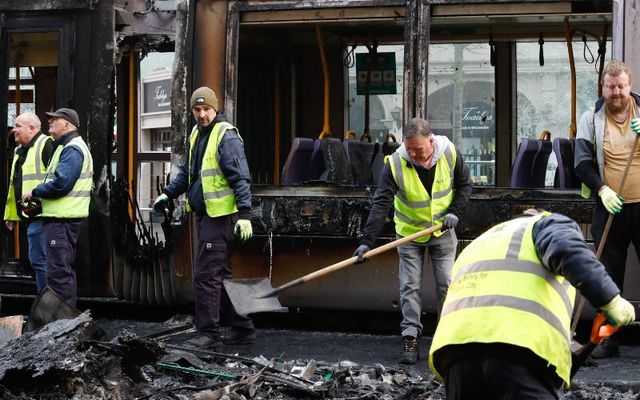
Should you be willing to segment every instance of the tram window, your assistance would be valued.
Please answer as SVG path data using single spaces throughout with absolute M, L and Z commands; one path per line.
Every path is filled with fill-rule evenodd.
M 519 144 L 523 138 L 538 138 L 540 131 L 547 130 L 551 133 L 552 139 L 556 137 L 568 138 L 571 119 L 571 87 L 569 57 L 566 43 L 546 41 L 544 45 L 544 66 L 539 66 L 539 43 L 517 43 L 517 140 Z M 573 45 L 576 73 L 576 121 L 588 108 L 593 106 L 597 98 L 598 80 L 597 68 L 598 62 L 589 58 L 585 59 L 584 54 L 589 54 L 581 41 L 574 41 Z M 557 160 L 552 152 L 548 164 L 544 186 L 553 187 Z M 597 44 L 591 42 L 589 46 L 592 52 L 597 55 Z M 611 43 L 609 41 L 605 61 L 610 58 Z
M 174 52 L 150 52 L 140 61 L 140 113 L 138 142 L 138 169 L 137 198 L 144 224 L 152 224 L 153 232 L 158 235 L 160 240 L 164 240 L 160 223 L 162 219 L 155 216 L 152 210 L 152 203 L 159 194 L 161 189 L 166 183 L 166 178 L 170 170 L 171 139 L 171 89 L 172 67 L 174 56 Z
M 372 143 L 385 141 L 389 134 L 393 134 L 397 141 L 401 141 L 402 123 L 404 45 L 379 45 L 376 50 L 380 56 L 376 67 L 372 67 L 372 72 L 369 82 L 370 87 L 369 104 L 369 133 Z M 359 45 L 353 52 L 351 47 L 345 48 L 345 62 L 348 69 L 348 84 L 345 108 L 345 131 L 352 131 L 359 139 L 365 130 L 365 113 L 366 63 L 369 50 L 363 45 Z
M 147 55 L 140 63 L 141 87 L 141 107 L 139 151 L 145 152 L 152 151 L 171 152 L 170 143 L 171 109 L 171 88 L 172 68 L 174 53 L 162 53 L 154 52 Z
M 18 115 L 27 112 L 36 112 L 42 123 L 42 131 L 47 132 L 47 116 L 43 113 L 53 110 L 55 106 L 58 78 L 58 54 L 60 46 L 60 33 L 56 32 L 14 32 L 8 34 L 9 44 L 8 48 L 0 50 L 0 57 L 8 60 L 8 75 L 3 75 L 2 83 L 7 94 L 7 110 L 6 131 L 0 132 L 0 141 L 3 145 L 4 155 L 1 160 L 4 164 L 0 178 L 0 192 L 6 199 L 6 193 L 9 183 L 9 173 L 15 145 L 15 140 L 11 130 Z M 26 230 L 19 225 L 11 234 L 3 236 L 0 241 L 0 263 L 4 266 L 7 261 L 17 269 L 10 274 L 27 275 L 31 274 L 31 269 L 26 268 L 26 263 L 20 262 L 26 260 L 28 252 Z M 8 270 L 1 270 L 0 275 L 4 275 Z
M 10 81 L 16 83 L 9 86 L 9 98 L 7 124 L 9 126 L 13 126 L 15 119 L 19 114 L 27 112 L 35 112 L 34 91 L 34 84 L 25 84 L 25 82 L 33 82 L 33 77 L 31 73 L 31 69 L 27 67 L 18 67 L 20 68 L 11 67 L 9 73 L 9 77 Z
M 475 185 L 495 185 L 495 106 L 494 69 L 490 64 L 490 51 L 488 43 L 431 43 L 429 51 L 428 96 L 427 103 L 427 117 L 435 134 L 447 136 L 457 147 L 462 154 L 469 168 L 471 177 Z
M 147 229 L 153 229 L 154 237 L 156 233 L 159 240 L 164 240 L 163 230 L 160 225 L 164 218 L 156 216 L 153 211 L 152 206 L 155 199 L 161 192 L 161 187 L 164 187 L 165 178 L 170 171 L 171 165 L 169 161 L 143 161 L 138 164 L 138 173 L 139 185 L 137 189 L 137 198 L 143 222 L 147 225 Z
M 9 97 L 7 120 L 8 126 L 12 126 L 16 116 L 25 112 L 36 112 L 42 121 L 46 132 L 46 115 L 43 113 L 54 109 L 57 81 L 57 74 L 59 39 L 59 32 L 40 32 L 38 33 L 10 33 L 10 42 Z

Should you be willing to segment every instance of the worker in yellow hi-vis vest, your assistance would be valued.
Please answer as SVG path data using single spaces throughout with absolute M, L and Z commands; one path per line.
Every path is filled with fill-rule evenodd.
M 154 209 L 164 209 L 170 199 L 176 198 L 183 193 L 187 194 L 187 210 L 195 213 L 197 219 L 198 239 L 197 256 L 194 267 L 195 324 L 198 335 L 190 341 L 191 345 L 203 348 L 210 348 L 224 343 L 233 344 L 251 343 L 256 338 L 252 319 L 236 313 L 223 286 L 223 280 L 232 278 L 228 263 L 228 248 L 235 232 L 244 241 L 252 237 L 252 227 L 250 219 L 251 201 L 250 183 L 251 179 L 241 136 L 236 128 L 226 121 L 225 115 L 218 112 L 218 100 L 213 90 L 203 86 L 193 92 L 191 99 L 191 109 L 197 123 L 193 128 L 189 137 L 187 154 L 178 174 L 155 201 Z M 221 316 L 232 329 L 224 334 L 220 329 Z
M 635 321 L 634 306 L 620 296 L 620 291 L 585 241 L 577 224 L 569 218 L 559 214 L 529 210 L 522 217 L 499 224 L 478 237 L 461 252 L 454 265 L 452 279 L 430 350 L 429 364 L 434 373 L 445 382 L 448 400 L 485 399 L 563 399 L 562 392 L 570 384 L 571 358 L 570 346 L 571 336 L 570 322 L 576 293 L 574 286 L 594 307 L 603 310 L 612 325 L 621 326 Z
M 31 112 L 25 112 L 16 117 L 13 129 L 14 136 L 17 144 L 14 154 L 9 184 L 7 200 L 4 212 L 4 220 L 8 230 L 14 230 L 18 221 L 25 223 L 27 232 L 29 261 L 35 272 L 36 289 L 38 293 L 45 287 L 47 278 L 46 269 L 46 254 L 43 241 L 44 223 L 40 215 L 31 215 L 20 210 L 20 206 L 23 194 L 29 192 L 38 184 L 44 180 L 45 173 L 53 152 L 53 141 L 51 137 L 41 132 L 41 122 L 37 115 Z
M 422 310 L 421 297 L 423 267 L 426 255 L 430 256 L 436 288 L 436 298 L 439 312 L 448 287 L 457 246 L 457 238 L 454 230 L 472 191 L 468 169 L 461 154 L 447 137 L 433 134 L 428 121 L 414 117 L 403 128 L 403 142 L 396 152 L 386 157 L 385 162 L 360 244 L 354 254 L 360 262 L 364 261 L 364 255 L 374 244 L 387 219 L 389 209 L 393 203 L 395 229 L 397 237 L 404 237 L 439 224 L 443 224 L 443 229 L 422 237 L 398 247 L 399 259 L 400 302 L 403 318 L 400 329 L 403 339 L 403 350 L 400 363 L 415 364 L 419 357 L 419 339 L 423 328 L 420 319 Z
M 93 183 L 93 160 L 88 147 L 78 132 L 80 124 L 79 116 L 74 109 L 61 108 L 53 112 L 47 112 L 50 134 L 54 140 L 53 144 L 55 149 L 45 175 L 44 181 L 22 197 L 23 204 L 33 197 L 42 198 L 42 216 L 44 220 L 44 231 L 47 265 L 47 285 L 71 306 L 75 307 L 77 294 L 75 265 L 77 244 L 83 222 L 89 214 L 89 208 Z

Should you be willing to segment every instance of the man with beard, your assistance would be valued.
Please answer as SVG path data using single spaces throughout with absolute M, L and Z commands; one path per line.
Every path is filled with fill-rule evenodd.
M 228 263 L 228 248 L 235 232 L 244 241 L 252 237 L 252 226 L 250 220 L 251 201 L 250 184 L 251 180 L 242 140 L 236 128 L 227 122 L 223 114 L 218 112 L 218 101 L 214 91 L 206 86 L 193 91 L 190 108 L 197 123 L 190 132 L 185 160 L 177 175 L 156 200 L 153 206 L 155 210 L 163 210 L 170 200 L 186 192 L 187 196 L 186 210 L 195 212 L 197 222 L 198 240 L 197 255 L 193 271 L 195 304 L 195 323 L 198 336 L 190 341 L 190 345 L 202 348 L 216 347 L 222 343 L 244 344 L 253 342 L 255 335 L 254 326 L 250 318 L 237 314 L 223 286 L 223 280 L 232 278 Z M 220 318 L 233 329 L 224 335 L 220 329 Z
M 601 260 L 612 279 L 622 291 L 624 284 L 625 265 L 629 243 L 633 243 L 640 258 L 640 232 L 637 228 L 640 223 L 640 149 L 636 149 L 624 188 L 618 193 L 628 158 L 634 145 L 635 135 L 631 128 L 631 120 L 640 115 L 640 96 L 631 92 L 632 74 L 631 69 L 620 60 L 613 60 L 604 68 L 601 83 L 604 95 L 596 102 L 594 111 L 588 111 L 583 114 L 579 123 L 575 148 L 575 174 L 583 182 L 582 197 L 589 198 L 592 192 L 599 194 L 591 226 L 591 231 L 596 248 L 600 245 L 608 217 L 613 214 L 612 224 L 601 256 Z M 619 356 L 619 341 L 616 336 L 610 336 L 591 354 L 595 359 Z

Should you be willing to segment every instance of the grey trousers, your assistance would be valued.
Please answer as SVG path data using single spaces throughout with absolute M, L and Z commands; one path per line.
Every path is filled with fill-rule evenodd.
M 430 257 L 435 281 L 438 314 L 440 313 L 449 286 L 451 282 L 451 274 L 457 247 L 457 238 L 454 230 L 448 230 L 443 235 L 436 237 L 432 235 L 429 241 L 425 243 L 417 243 L 411 242 L 398 247 L 399 261 L 399 282 L 400 302 L 403 318 L 401 325 L 402 336 L 410 336 L 417 337 L 421 335 L 423 327 L 420 321 L 422 306 L 421 301 L 423 266 L 427 253 Z

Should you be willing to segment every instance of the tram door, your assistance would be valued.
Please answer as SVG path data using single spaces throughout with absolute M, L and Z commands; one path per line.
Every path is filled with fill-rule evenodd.
M 16 145 L 12 130 L 16 116 L 26 112 L 33 112 L 40 118 L 42 133 L 48 134 L 48 126 L 45 112 L 69 105 L 72 89 L 72 80 L 71 57 L 66 53 L 72 49 L 71 20 L 66 18 L 37 17 L 27 18 L 20 16 L 13 17 L 9 14 L 0 27 L 0 101 L 0 141 L 2 148 L 2 157 L 0 165 L 0 203 L 3 215 L 6 204 L 13 156 Z M 0 276 L 4 278 L 16 278 L 16 284 L 23 283 L 27 292 L 35 291 L 35 286 L 30 284 L 34 275 L 28 261 L 28 248 L 25 224 L 19 223 L 11 232 L 3 222 L 0 232 Z M 61 64 L 60 60 L 68 60 Z

